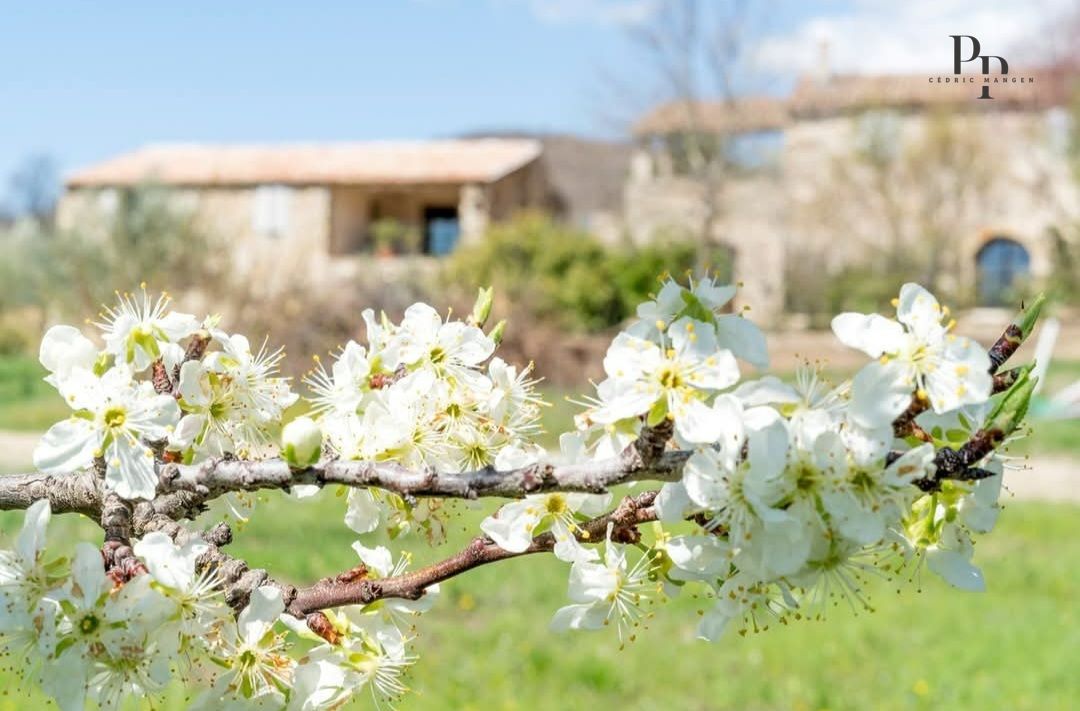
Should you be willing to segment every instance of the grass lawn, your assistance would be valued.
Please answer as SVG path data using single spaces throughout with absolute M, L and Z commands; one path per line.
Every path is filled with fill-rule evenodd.
M 23 431 L 43 431 L 60 419 L 65 418 L 70 411 L 55 389 L 42 380 L 47 373 L 33 356 L 5 356 L 0 358 L 0 429 Z
M 663 604 L 647 630 L 620 652 L 615 636 L 606 632 L 557 635 L 546 630 L 550 614 L 565 601 L 567 566 L 548 556 L 508 561 L 477 570 L 443 585 L 443 595 L 433 611 L 419 620 L 415 651 L 421 657 L 409 680 L 415 692 L 402 701 L 400 709 L 757 709 L 1069 709 L 1080 696 L 1076 660 L 1080 650 L 1080 507 L 1018 502 L 1007 506 L 998 529 L 979 543 L 975 559 L 984 569 L 990 592 L 975 595 L 951 589 L 926 575 L 922 592 L 883 583 L 871 588 L 875 613 L 855 615 L 843 606 L 831 611 L 827 622 L 801 622 L 743 638 L 733 633 L 712 645 L 694 639 L 697 612 L 706 602 L 686 597 Z M 230 550 L 286 579 L 300 584 L 353 564 L 352 536 L 340 521 L 344 503 L 327 492 L 311 503 L 297 504 L 275 494 L 264 503 Z M 0 711 L 44 708 L 43 697 L 16 688 L 12 677 L 0 671 Z M 447 546 L 461 546 L 484 511 L 456 503 Z M 65 516 L 53 522 L 52 542 L 98 535 L 90 522 Z M 22 519 L 19 514 L 0 514 L 0 527 L 8 541 Z M 165 709 L 183 709 L 183 690 L 174 688 Z M 447 551 L 420 546 L 419 557 L 426 560 Z M 367 698 L 350 708 L 372 708 Z

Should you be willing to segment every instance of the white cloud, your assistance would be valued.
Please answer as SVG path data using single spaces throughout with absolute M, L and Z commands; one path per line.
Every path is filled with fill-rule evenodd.
M 952 41 L 948 35 L 963 34 L 979 37 L 983 53 L 1009 56 L 1016 46 L 1032 38 L 1042 29 L 1049 18 L 1071 6 L 1074 0 L 1046 0 L 1024 3 L 983 0 L 856 0 L 850 11 L 817 17 L 803 23 L 790 33 L 773 35 L 763 39 L 754 53 L 755 63 L 763 69 L 783 73 L 816 71 L 820 69 L 823 43 L 826 47 L 829 70 L 839 73 L 873 73 L 952 72 Z

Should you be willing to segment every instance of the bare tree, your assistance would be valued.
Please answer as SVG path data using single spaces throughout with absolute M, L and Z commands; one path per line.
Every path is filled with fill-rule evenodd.
M 724 180 L 728 169 L 723 137 L 705 123 L 703 112 L 703 102 L 723 102 L 734 112 L 736 88 L 744 68 L 746 47 L 743 41 L 749 18 L 748 3 L 743 0 L 704 2 L 697 0 L 664 0 L 649 22 L 629 28 L 629 37 L 640 51 L 652 77 L 653 98 L 681 108 L 681 126 L 666 135 L 666 151 L 680 156 L 685 175 L 698 186 L 702 209 L 697 234 L 701 247 L 698 252 L 698 269 L 708 266 L 709 245 L 721 216 Z
M 943 283 L 943 277 L 961 274 L 960 251 L 948 248 L 964 225 L 971 224 L 992 197 L 996 168 L 990 144 L 977 122 L 944 110 L 931 113 L 911 133 L 904 130 L 906 119 L 896 112 L 871 110 L 854 117 L 852 126 L 854 138 L 851 150 L 834 156 L 810 206 L 809 219 L 828 233 L 850 235 L 860 246 L 853 254 L 863 255 L 871 265 L 900 279 L 915 279 L 927 284 L 928 288 L 954 290 L 957 285 Z
M 9 193 L 15 215 L 25 214 L 51 226 L 58 194 L 59 187 L 58 169 L 55 161 L 49 154 L 39 153 L 27 157 L 10 177 Z

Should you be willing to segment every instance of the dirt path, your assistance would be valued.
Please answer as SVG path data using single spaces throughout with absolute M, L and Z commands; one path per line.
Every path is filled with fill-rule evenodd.
M 40 437 L 40 433 L 15 432 L 0 430 L 0 472 L 27 471 L 32 458 L 33 451 Z
M 1008 470 L 1005 476 L 1005 485 L 1017 499 L 1080 502 L 1080 460 L 1063 456 L 1046 456 L 1030 459 L 1026 470 Z
M 1033 500 L 1054 500 L 1080 502 L 1080 460 L 1067 457 L 1056 457 L 1049 456 L 1029 459 L 1028 469 L 1007 471 L 1005 483 L 1016 499 Z M 32 453 L 40 436 L 35 433 L 0 431 L 0 472 L 27 471 L 32 460 Z

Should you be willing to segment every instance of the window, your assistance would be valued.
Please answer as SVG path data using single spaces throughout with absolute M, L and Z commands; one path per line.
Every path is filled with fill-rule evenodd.
M 456 208 L 429 207 L 424 210 L 424 251 L 429 254 L 437 256 L 446 255 L 453 251 L 460 237 L 460 225 Z
M 278 185 L 262 185 L 255 188 L 253 199 L 253 229 L 257 234 L 272 237 L 278 237 L 282 235 L 288 230 L 292 195 L 292 189 L 286 186 Z
M 112 217 L 117 211 L 120 201 L 119 191 L 115 188 L 104 188 L 99 191 L 96 197 L 98 210 L 105 216 Z
M 727 134 L 704 132 L 681 132 L 668 134 L 663 138 L 662 149 L 670 159 L 673 173 L 677 175 L 691 175 L 713 162 L 722 162 L 727 166 L 739 171 L 752 172 L 774 169 L 778 166 L 784 143 L 784 133 L 779 130 L 762 130 Z
M 1029 273 L 1030 267 L 1030 258 L 1028 252 L 1020 243 L 1008 238 L 998 237 L 987 242 L 976 255 L 977 273 L 977 290 L 980 304 L 991 306 L 1003 306 L 1016 299 L 1016 290 L 1022 286 Z
M 751 132 L 733 135 L 727 138 L 725 145 L 725 157 L 728 163 L 735 168 L 751 172 L 777 166 L 783 147 L 783 132 L 776 130 Z

